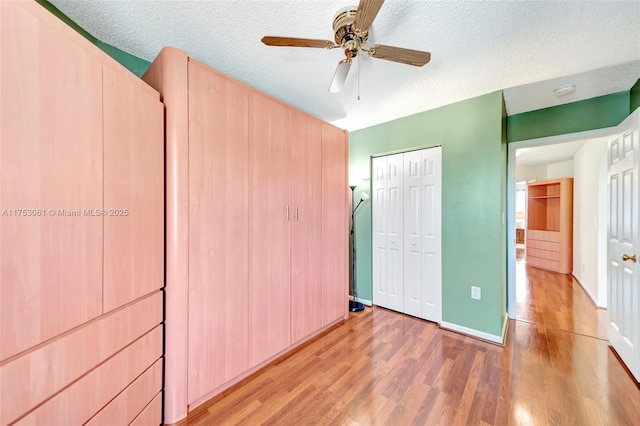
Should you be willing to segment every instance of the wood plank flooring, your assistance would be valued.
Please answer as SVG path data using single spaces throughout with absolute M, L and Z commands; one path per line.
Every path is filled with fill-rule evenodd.
M 558 306 L 541 309 L 542 314 L 528 313 L 527 319 L 546 321 L 549 316 L 548 324 L 512 320 L 505 348 L 440 329 L 434 324 L 380 308 L 368 308 L 363 312 L 352 314 L 346 322 L 279 362 L 267 368 L 223 398 L 195 409 L 181 425 L 471 425 L 570 425 L 627 425 L 640 424 L 640 390 L 609 349 L 607 341 L 567 331 L 563 327 L 576 329 L 581 318 L 570 321 L 561 314 L 572 316 L 581 310 Z M 531 271 L 530 290 L 535 298 L 539 296 L 538 280 L 566 287 L 567 281 L 540 270 Z M 581 299 L 571 289 L 558 299 L 559 304 Z M 522 304 L 520 311 L 524 316 L 527 309 L 537 310 L 534 304 Z M 597 314 L 592 306 L 592 316 Z
M 585 291 L 571 275 L 560 274 L 529 266 L 525 264 L 516 264 L 516 318 L 519 320 L 607 340 L 609 319 L 608 311 L 603 309 L 596 309 L 593 303 Z

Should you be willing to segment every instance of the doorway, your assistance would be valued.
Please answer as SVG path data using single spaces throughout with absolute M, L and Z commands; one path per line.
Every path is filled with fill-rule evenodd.
M 508 147 L 508 163 L 507 178 L 508 204 L 507 208 L 508 226 L 507 260 L 508 268 L 508 306 L 509 318 L 518 319 L 518 294 L 529 297 L 532 290 L 531 281 L 526 272 L 534 271 L 537 275 L 534 279 L 550 281 L 564 280 L 565 286 L 574 287 L 568 294 L 569 298 L 575 290 L 588 294 L 587 301 L 602 308 L 606 307 L 606 174 L 606 138 L 615 131 L 611 128 L 510 143 Z M 526 194 L 527 182 L 558 177 L 556 169 L 550 175 L 548 166 L 545 175 L 531 167 L 528 173 L 517 173 L 517 154 L 539 147 L 546 147 L 545 152 L 550 152 L 554 145 L 572 143 L 581 142 L 589 143 L 588 149 L 582 146 L 579 152 L 585 151 L 580 164 L 574 162 L 576 174 L 581 174 L 581 184 L 576 185 L 574 199 L 576 211 L 574 223 L 574 256 L 571 275 L 552 274 L 538 274 L 540 270 L 526 265 L 526 256 L 523 252 L 526 248 L 526 215 L 522 219 L 522 200 L 518 198 Z M 525 230 L 525 245 L 516 242 L 516 228 Z M 595 173 L 584 170 L 585 164 L 592 168 L 595 160 L 602 168 Z M 587 183 L 584 179 L 587 175 L 592 181 Z

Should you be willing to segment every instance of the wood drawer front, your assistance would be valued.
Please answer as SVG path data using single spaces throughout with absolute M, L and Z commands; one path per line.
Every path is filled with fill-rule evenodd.
M 528 255 L 527 258 L 527 264 L 531 266 L 537 267 L 554 271 L 559 271 L 559 262 L 547 259 L 537 257 Z
M 560 242 L 560 232 L 554 231 L 529 230 L 527 234 L 529 241 L 534 240 L 538 240 L 554 242 Z
M 88 426 L 107 425 L 128 425 L 138 416 L 160 391 L 162 387 L 162 360 L 158 359 L 152 367 L 148 369 L 88 422 L 85 424 Z
M 539 249 L 558 252 L 560 251 L 560 244 L 561 243 L 557 242 L 538 240 L 529 240 L 527 246 L 528 249 Z
M 6 424 L 24 414 L 91 370 L 162 322 L 163 308 L 162 292 L 158 292 L 105 316 L 1 366 L 0 371 L 0 390 L 3 397 L 0 403 L 0 424 Z M 83 350 L 80 354 L 76 348 L 92 348 L 95 350 Z M 39 380 L 25 380 L 30 377 Z
M 50 424 L 54 418 L 57 424 L 83 424 L 117 395 L 162 356 L 163 332 L 161 324 L 153 330 L 124 349 L 110 359 L 21 419 L 15 424 Z
M 160 392 L 134 420 L 131 424 L 131 426 L 139 426 L 160 425 L 162 422 L 162 395 Z
M 560 256 L 559 252 L 540 249 L 531 248 L 528 250 L 528 254 L 533 257 L 545 259 L 554 261 L 559 262 L 560 258 Z

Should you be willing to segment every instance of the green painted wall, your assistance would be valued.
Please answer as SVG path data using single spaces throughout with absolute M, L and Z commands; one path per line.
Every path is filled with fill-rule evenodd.
M 150 62 L 149 62 L 101 41 L 97 39 L 74 22 L 67 16 L 53 5 L 46 0 L 35 0 L 37 2 L 84 37 L 117 61 L 137 76 L 141 77 L 150 65 Z
M 576 102 L 514 115 L 507 117 L 507 141 L 511 142 L 578 132 L 616 126 L 629 115 L 630 92 L 626 91 Z
M 369 264 L 372 255 L 371 246 L 371 198 L 361 204 L 354 216 L 354 222 L 356 226 L 355 233 L 355 248 L 356 264 L 361 265 L 364 263 Z M 356 269 L 356 282 L 357 296 L 359 300 L 365 300 L 370 302 L 372 299 L 372 276 L 371 268 L 363 268 L 361 267 Z M 371 195 L 370 184 L 370 179 L 359 182 L 358 187 L 354 189 L 354 209 L 360 198 L 362 193 L 365 192 Z
M 360 183 L 357 189 L 368 188 L 369 183 L 363 180 L 370 177 L 370 156 L 414 148 L 442 145 L 443 164 L 442 193 L 442 241 L 443 321 L 500 336 L 505 305 L 506 279 L 505 272 L 506 262 L 503 245 L 505 231 L 502 218 L 504 202 L 503 179 L 505 169 L 502 130 L 502 93 L 499 91 L 350 133 L 349 183 Z M 356 217 L 356 242 L 359 253 L 357 257 L 358 294 L 363 298 L 371 295 L 371 204 L 369 200 Z M 470 298 L 471 284 L 482 287 L 482 301 L 477 301 Z
M 638 80 L 635 85 L 631 88 L 630 93 L 630 108 L 629 112 L 631 113 L 635 111 L 636 109 L 640 107 L 640 80 Z

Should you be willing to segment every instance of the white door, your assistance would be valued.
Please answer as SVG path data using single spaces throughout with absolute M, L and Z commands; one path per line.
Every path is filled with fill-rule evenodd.
M 423 213 L 422 178 L 423 174 L 421 170 L 421 150 L 404 153 L 404 308 L 403 312 L 418 317 L 422 317 L 423 290 L 422 285 L 423 276 L 422 259 L 422 219 Z
M 421 234 L 422 244 L 422 274 L 421 286 L 423 290 L 422 303 L 422 318 L 440 323 L 442 318 L 441 291 L 441 201 L 442 172 L 441 147 L 437 147 L 421 151 L 421 158 L 422 189 L 421 193 L 422 201 L 422 230 Z
M 387 241 L 387 201 L 388 197 L 387 178 L 387 157 L 378 157 L 373 159 L 372 164 L 372 214 L 373 272 L 372 282 L 373 284 L 373 304 L 383 307 L 388 307 L 388 284 L 386 279 L 387 273 L 388 244 Z
M 640 296 L 638 276 L 638 197 L 640 193 L 638 185 L 638 159 L 639 149 L 638 144 L 640 124 L 640 110 L 637 110 L 618 127 L 619 132 L 610 139 L 608 147 L 609 173 L 609 188 L 608 267 L 610 315 L 610 342 L 635 378 L 640 381 L 640 349 L 639 340 L 640 333 L 639 314 Z
M 373 248 L 374 252 L 373 283 L 374 288 L 373 303 L 380 306 L 399 311 L 403 311 L 403 283 L 404 279 L 403 250 L 403 219 L 402 215 L 403 207 L 403 158 L 401 153 L 389 156 L 374 158 L 373 163 L 374 172 L 372 185 L 373 201 L 372 223 L 373 227 Z
M 404 312 L 408 314 L 436 322 L 441 322 L 441 240 L 440 236 L 441 210 L 441 147 L 404 153 Z
M 435 322 L 441 322 L 441 147 L 372 159 L 373 161 L 372 185 L 373 203 L 373 268 L 374 304 Z

